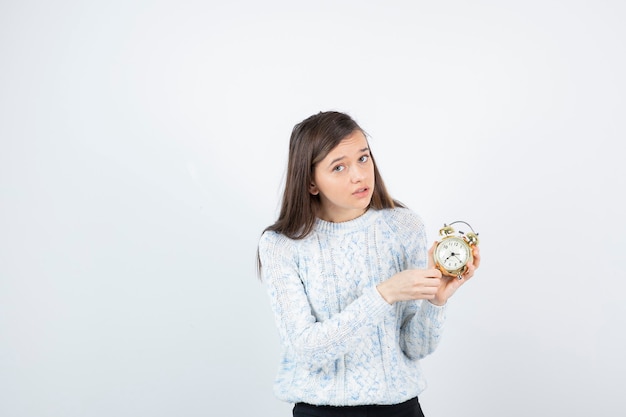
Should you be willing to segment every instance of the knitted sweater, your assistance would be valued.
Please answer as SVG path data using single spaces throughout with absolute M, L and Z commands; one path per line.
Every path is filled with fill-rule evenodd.
M 400 271 L 411 268 L 427 268 L 427 253 L 425 229 L 420 218 L 408 208 L 370 210 L 356 219 L 341 223 L 332 223 L 318 219 L 312 233 L 304 239 L 294 240 L 275 232 L 264 232 L 259 243 L 262 279 L 266 286 L 283 348 L 274 390 L 279 399 L 289 402 L 304 402 L 317 405 L 397 404 L 416 396 L 427 387 L 418 361 L 435 350 L 441 336 L 446 307 L 438 307 L 427 301 L 407 301 L 388 305 L 375 286 Z

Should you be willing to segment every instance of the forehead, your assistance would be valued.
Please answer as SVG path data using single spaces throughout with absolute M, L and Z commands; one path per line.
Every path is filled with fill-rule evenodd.
M 343 156 L 347 156 L 353 154 L 362 152 L 362 150 L 369 147 L 367 140 L 365 136 L 361 130 L 357 130 L 352 133 L 341 140 L 339 144 L 329 152 L 325 159 L 332 159 Z

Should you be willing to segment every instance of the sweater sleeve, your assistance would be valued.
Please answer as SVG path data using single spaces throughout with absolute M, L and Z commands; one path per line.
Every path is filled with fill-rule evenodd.
M 400 346 L 406 356 L 412 359 L 420 359 L 434 352 L 439 343 L 442 334 L 446 316 L 447 305 L 441 306 L 436 306 L 426 300 L 404 302 L 402 308 L 402 326 L 400 332 Z M 393 216 L 390 220 L 390 226 L 394 229 L 399 241 L 403 243 L 406 264 L 405 269 L 417 268 L 422 269 L 427 267 L 428 246 L 424 224 L 421 218 L 415 213 L 407 209 L 393 210 Z
M 400 331 L 400 346 L 405 355 L 411 359 L 421 359 L 434 352 L 438 345 L 442 334 L 445 321 L 447 307 L 434 305 L 428 301 L 424 300 L 419 302 L 412 302 L 410 307 L 405 310 L 405 319 Z
M 268 292 L 277 327 L 283 344 L 295 355 L 298 361 L 312 369 L 320 368 L 354 349 L 359 343 L 364 334 L 383 319 L 393 308 L 384 300 L 375 287 L 366 288 L 362 294 L 342 311 L 323 321 L 317 321 L 307 298 L 304 286 L 300 278 L 296 248 L 291 240 L 276 232 L 265 232 L 261 238 L 259 245 L 259 252 L 261 263 L 261 275 Z

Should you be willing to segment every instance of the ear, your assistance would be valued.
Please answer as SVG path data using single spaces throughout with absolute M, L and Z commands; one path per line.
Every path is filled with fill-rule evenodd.
M 319 194 L 319 190 L 314 183 L 311 183 L 309 186 L 309 193 L 313 195 L 317 195 Z

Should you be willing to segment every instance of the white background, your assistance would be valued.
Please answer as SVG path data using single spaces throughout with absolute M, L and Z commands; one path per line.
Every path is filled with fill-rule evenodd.
M 255 276 L 256 245 L 262 229 L 276 219 L 285 167 L 288 138 L 294 124 L 323 109 L 349 112 L 371 136 L 370 143 L 390 192 L 425 218 L 431 241 L 444 221 L 467 220 L 480 232 L 483 263 L 476 277 L 451 300 L 446 334 L 438 351 L 423 361 L 430 387 L 419 398 L 428 417 L 500 415 L 510 416 L 624 416 L 625 330 L 625 178 L 623 141 L 625 137 L 626 7 L 622 1 L 358 1 L 23 1 L 2 1 L 0 19 L 0 415 L 8 417 L 77 416 L 289 416 L 291 406 L 273 398 L 272 383 L 278 360 L 278 339 L 264 289 Z

